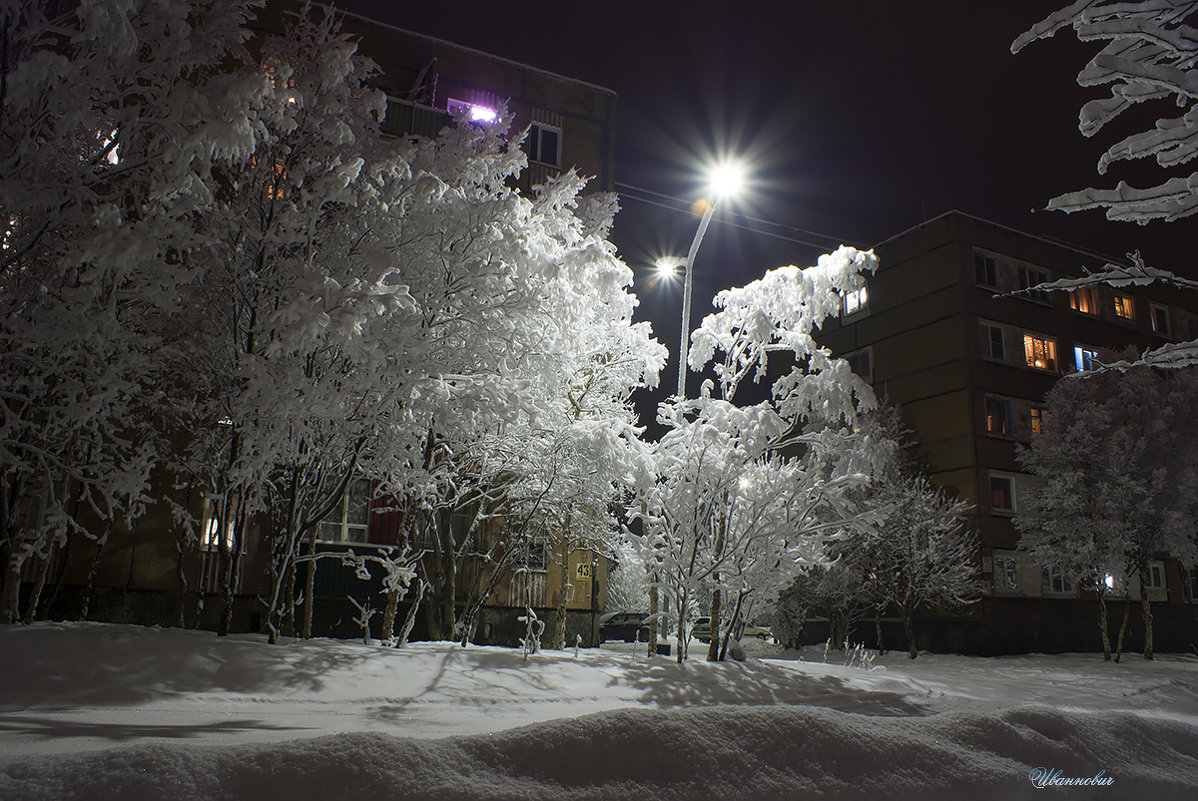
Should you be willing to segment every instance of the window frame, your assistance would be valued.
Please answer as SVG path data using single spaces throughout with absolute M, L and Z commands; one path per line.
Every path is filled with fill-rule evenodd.
M 1060 374 L 1060 365 L 1056 338 L 1024 331 L 1023 335 L 1024 351 L 1024 362 L 1026 367 L 1043 372 L 1055 374 Z M 1042 343 L 1045 347 L 1045 360 L 1048 365 L 1042 367 L 1033 362 L 1036 343 Z
M 1029 427 L 1031 435 L 1039 435 L 1048 433 L 1047 422 L 1047 417 L 1048 407 L 1033 404 L 1029 406 Z
M 848 318 L 854 316 L 865 314 L 869 308 L 869 298 L 867 287 L 864 285 L 858 289 L 848 292 L 842 293 L 842 318 Z M 850 300 L 854 301 L 855 305 L 850 309 Z
M 978 338 L 982 344 L 981 351 L 982 358 L 1005 363 L 1005 331 L 1002 326 L 984 321 L 979 321 L 979 334 L 986 334 Z M 1001 352 L 995 356 L 993 346 L 997 340 Z
M 873 384 L 873 369 L 872 346 L 868 346 L 845 354 L 842 358 L 849 364 L 850 370 L 867 384 Z M 854 360 L 864 356 L 867 364 L 866 375 L 854 369 Z
M 991 554 L 991 585 L 992 593 L 996 595 L 1023 595 L 1020 579 L 1020 572 L 1019 555 L 1016 551 L 994 550 Z M 1003 576 L 1004 580 L 1001 587 L 998 579 L 999 574 Z
M 1013 436 L 1012 402 L 1008 399 L 993 395 L 985 395 L 983 405 L 986 431 L 989 436 L 1008 438 Z M 991 426 L 992 415 L 991 410 L 992 406 L 1003 413 L 1001 430 L 997 430 Z
M 530 164 L 535 164 L 560 169 L 562 165 L 562 151 L 564 136 L 561 128 L 544 122 L 534 121 L 530 123 L 527 146 Z M 550 132 L 556 135 L 555 154 L 555 161 L 551 162 L 542 158 L 544 146 L 543 133 Z
M 1098 348 L 1080 344 L 1075 344 L 1073 349 L 1074 353 L 1074 366 L 1077 372 L 1090 372 L 1094 370 L 1098 357 Z
M 1130 323 L 1135 322 L 1136 318 L 1134 298 L 1132 296 L 1117 292 L 1113 294 L 1112 307 L 1115 319 Z
M 1000 516 L 1013 516 L 1017 514 L 1017 496 L 1016 481 L 1013 475 L 990 471 L 987 476 L 989 486 L 988 501 L 991 515 Z M 1008 492 L 1009 506 L 1000 506 L 995 503 L 995 481 L 1007 482 Z
M 1159 336 L 1172 338 L 1172 334 L 1170 322 L 1170 310 L 1167 305 L 1149 301 L 1149 318 L 1152 331 Z M 1158 319 L 1163 320 L 1163 327 L 1158 326 Z M 1158 318 L 1158 312 L 1163 316 Z
M 1046 305 L 1052 305 L 1051 294 L 1047 290 L 1027 291 L 1033 286 L 1049 282 L 1051 278 L 1049 271 L 1045 269 L 1025 264 L 1020 264 L 1017 269 L 1017 279 L 1023 298 Z
M 1145 575 L 1140 578 L 1144 583 L 1145 589 L 1149 591 L 1167 591 L 1167 579 L 1164 561 L 1154 560 L 1147 563 Z
M 1066 576 L 1063 569 L 1058 566 L 1054 567 L 1042 566 L 1042 581 L 1041 592 L 1043 596 L 1077 597 L 1077 589 L 1073 580 Z
M 1070 303 L 1070 308 L 1078 313 L 1095 317 L 1099 316 L 1100 302 L 1097 288 L 1093 286 L 1081 286 L 1069 291 Z M 1086 302 L 1081 301 L 1083 296 Z
M 316 524 L 316 538 L 318 542 L 344 544 L 368 544 L 370 540 L 370 524 L 374 496 L 372 482 L 367 477 L 355 476 L 347 483 L 341 501 L 336 509 Z M 355 485 L 360 488 L 364 483 L 367 488 L 365 514 L 365 522 L 353 522 L 349 521 L 351 500 L 355 498 L 354 489 Z M 338 530 L 338 536 L 332 539 L 324 534 L 335 525 Z M 351 530 L 361 532 L 361 539 L 351 538 L 349 534 Z M 333 515 L 338 516 L 336 521 L 330 519 Z
M 996 257 L 983 251 L 974 249 L 974 271 L 975 283 L 979 286 L 998 290 L 998 261 Z

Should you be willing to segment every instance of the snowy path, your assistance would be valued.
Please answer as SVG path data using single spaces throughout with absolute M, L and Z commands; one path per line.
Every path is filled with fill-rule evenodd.
M 466 793 L 353 795 L 357 798 L 557 798 L 545 782 L 575 798 L 625 798 L 609 781 L 628 781 L 641 788 L 676 774 L 672 790 L 656 787 L 660 797 L 684 799 L 693 776 L 716 778 L 703 749 L 723 755 L 736 770 L 775 777 L 753 785 L 755 798 L 794 797 L 761 788 L 808 782 L 815 787 L 898 792 L 938 787 L 942 791 L 997 782 L 1011 798 L 1033 789 L 1027 773 L 1044 761 L 1073 775 L 1103 770 L 1121 779 L 1120 790 L 1152 788 L 1156 800 L 1198 792 L 1198 659 L 1167 656 L 1151 664 L 1133 655 L 1121 665 L 1103 664 L 1095 654 L 982 659 L 925 654 L 912 664 L 901 654 L 889 655 L 872 671 L 792 658 L 755 658 L 744 664 L 648 662 L 634 646 L 544 653 L 523 661 L 518 651 L 423 642 L 401 651 L 327 639 L 269 647 L 258 637 L 215 638 L 211 633 L 81 624 L 49 624 L 0 630 L 0 799 L 95 797 L 154 798 L 157 780 L 195 788 L 171 798 L 268 798 L 211 784 L 222 774 L 242 788 L 295 763 L 306 780 L 289 792 L 289 800 L 344 797 L 345 785 L 331 795 L 318 794 L 346 764 L 365 764 L 353 787 L 389 776 L 382 789 L 445 782 Z M 610 767 L 584 785 L 608 789 L 588 796 L 574 779 L 588 772 L 571 763 L 590 753 Z M 657 774 L 637 774 L 644 749 L 656 754 Z M 1138 797 L 1091 787 L 1094 798 Z M 445 763 L 435 770 L 417 757 L 435 753 Z M 754 643 L 759 656 L 778 649 Z M 801 735 L 802 749 L 785 740 Z

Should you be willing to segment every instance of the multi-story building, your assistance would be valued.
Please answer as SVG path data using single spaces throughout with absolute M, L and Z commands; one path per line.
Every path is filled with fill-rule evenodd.
M 952 211 L 884 241 L 875 248 L 881 264 L 864 291 L 846 298 L 843 318 L 826 326 L 820 339 L 872 384 L 881 401 L 898 406 L 915 444 L 915 455 L 934 481 L 972 504 L 981 546 L 977 564 L 984 586 L 983 598 L 956 619 L 928 620 L 923 647 L 984 653 L 1028 651 L 1090 650 L 1097 646 L 1095 595 L 1044 569 L 1019 549 L 1013 520 L 1030 477 L 1021 472 L 1015 451 L 1044 425 L 1044 396 L 1064 374 L 1090 369 L 1099 349 L 1155 348 L 1173 340 L 1198 338 L 1198 294 L 1160 285 L 1117 289 L 1102 286 L 1067 292 L 1010 294 L 1017 290 L 1103 266 L 1110 259 Z M 1193 575 L 1163 557 L 1151 565 L 1147 577 L 1149 598 L 1160 603 L 1156 629 L 1158 647 L 1187 647 L 1193 636 Z M 1134 577 L 1127 597 L 1139 599 L 1139 577 Z
M 381 126 L 385 136 L 435 136 L 458 112 L 484 125 L 504 106 L 513 115 L 512 137 L 528 128 L 529 167 L 518 179 L 523 191 L 572 166 L 593 179 L 590 190 L 610 190 L 614 182 L 614 141 L 617 95 L 611 90 L 351 14 L 340 14 L 343 32 L 357 39 L 359 49 L 381 67 L 374 84 L 388 94 L 387 111 Z M 98 620 L 215 626 L 222 567 L 217 515 L 198 493 L 179 489 L 173 476 L 157 475 L 154 485 L 172 496 L 170 502 L 152 503 L 133 527 L 96 521 L 97 538 L 76 537 L 50 573 L 53 590 L 52 614 L 64 618 L 84 614 Z M 584 645 L 596 644 L 605 591 L 606 561 L 591 550 L 552 543 L 533 545 L 516 570 L 500 578 L 479 617 L 478 641 L 514 644 L 524 631 L 516 619 L 530 603 L 552 630 L 553 610 L 566 601 L 568 642 L 582 634 Z M 402 544 L 401 516 L 391 499 L 378 496 L 370 480 L 352 480 L 338 509 L 317 526 L 317 551 L 367 554 Z M 352 637 L 360 634 L 350 596 L 380 608 L 381 575 L 377 569 L 364 581 L 355 566 L 331 558 L 318 560 L 314 586 L 314 634 Z M 257 631 L 262 628 L 268 554 L 258 520 L 244 543 L 233 621 L 234 630 Z M 299 8 L 293 0 L 272 0 L 252 24 L 260 30 L 281 30 L 282 16 Z M 185 546 L 172 506 L 183 506 L 202 521 L 199 547 Z M 478 582 L 478 566 L 466 565 L 458 584 Z M 418 616 L 415 636 L 420 639 L 425 626 Z

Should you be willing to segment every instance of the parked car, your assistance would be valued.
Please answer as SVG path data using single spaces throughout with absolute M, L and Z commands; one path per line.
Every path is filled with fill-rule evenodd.
M 755 625 L 751 624 L 746 626 L 741 639 L 746 639 L 752 637 L 765 641 L 771 640 L 773 636 L 771 628 L 767 626 Z
M 600 618 L 600 641 L 615 640 L 622 640 L 626 642 L 648 642 L 649 630 L 647 621 L 648 613 L 640 612 L 617 612 L 607 614 Z
M 711 638 L 711 624 L 710 617 L 698 617 L 694 622 L 691 632 L 691 637 L 703 643 L 709 643 Z M 740 639 L 744 640 L 751 637 L 763 640 L 768 640 L 772 638 L 772 632 L 769 626 L 750 625 L 746 626 Z

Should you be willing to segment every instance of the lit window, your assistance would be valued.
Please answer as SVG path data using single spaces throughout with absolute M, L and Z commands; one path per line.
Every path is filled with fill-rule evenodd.
M 1045 271 L 1026 266 L 1019 266 L 1018 271 L 1019 288 L 1025 291 L 1031 287 L 1049 282 L 1049 274 Z M 1049 292 L 1042 290 L 1026 292 L 1025 296 L 1034 300 L 1046 303 L 1051 302 Z
M 859 289 L 845 294 L 843 300 L 844 312 L 844 316 L 846 316 L 862 311 L 866 308 L 868 298 L 866 288 L 863 287 Z
M 1074 594 L 1074 586 L 1073 582 L 1060 567 L 1046 568 L 1042 571 L 1042 591 L 1046 593 L 1057 594 Z
M 1154 303 L 1150 305 L 1150 310 L 1152 330 L 1156 333 L 1165 336 L 1170 335 L 1169 316 L 1169 312 L 1168 307 Z
M 1030 423 L 1032 434 L 1042 434 L 1047 432 L 1046 420 L 1047 416 L 1047 408 L 1033 405 L 1030 409 Z
M 1117 294 L 1114 297 L 1114 310 L 1116 317 L 1127 320 L 1135 320 L 1133 299 L 1128 296 Z
M 1056 344 L 1054 340 L 1035 336 L 1031 334 L 1024 334 L 1025 357 L 1027 366 L 1053 372 L 1057 372 L 1057 363 Z
M 201 529 L 201 548 L 205 550 L 217 550 L 222 546 L 220 502 L 213 500 L 205 500 L 203 519 Z M 231 550 L 233 546 L 235 528 L 233 519 L 226 519 L 224 523 L 223 546 Z
M 555 167 L 561 167 L 562 133 L 560 129 L 554 128 L 541 123 L 533 123 L 530 127 L 528 138 L 529 157 L 530 161 Z
M 991 502 L 992 511 L 999 512 L 1015 512 L 1015 504 L 1014 481 L 1009 477 L 991 475 L 990 480 Z
M 987 396 L 985 400 L 986 424 L 988 433 L 1006 436 L 1011 435 L 1011 404 L 1008 400 Z
M 978 252 L 974 253 L 976 283 L 980 285 L 997 288 L 997 269 L 994 257 Z
M 1075 365 L 1077 372 L 1083 372 L 1095 370 L 1099 365 L 1097 359 L 1098 353 L 1096 349 L 1078 346 L 1074 347 Z
M 318 524 L 317 538 L 323 541 L 368 543 L 368 533 L 371 498 L 371 482 L 363 477 L 351 480 L 338 507 Z
M 871 348 L 867 348 L 848 354 L 844 358 L 853 373 L 868 383 L 872 383 L 872 357 Z
M 451 115 L 460 116 L 468 121 L 485 125 L 495 122 L 498 115 L 496 109 L 451 98 L 447 102 L 447 110 Z
M 1090 315 L 1098 315 L 1099 305 L 1096 287 L 1080 287 L 1070 292 L 1070 304 L 1072 309 Z
M 996 592 L 1018 592 L 1019 588 L 1018 575 L 1018 555 L 1007 553 L 1001 554 L 996 552 L 993 556 L 993 585 Z
M 1003 335 L 1003 331 L 1001 327 L 982 322 L 980 326 L 981 346 L 981 352 L 984 357 L 999 360 L 1005 360 L 1005 353 Z

